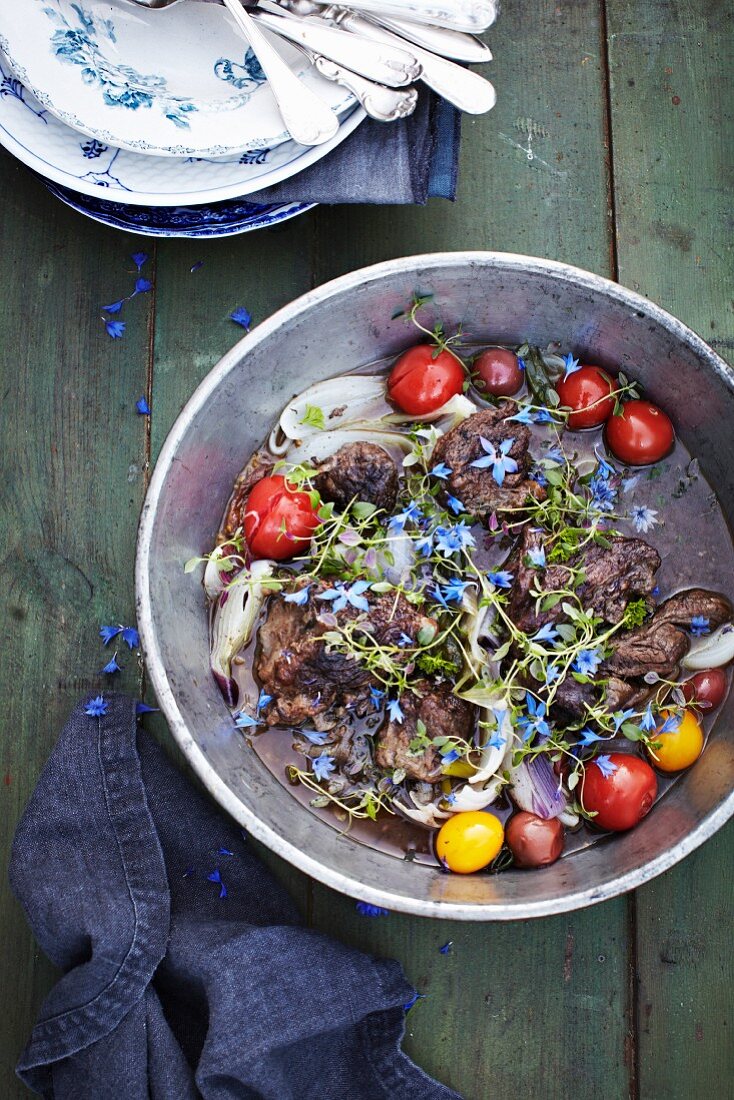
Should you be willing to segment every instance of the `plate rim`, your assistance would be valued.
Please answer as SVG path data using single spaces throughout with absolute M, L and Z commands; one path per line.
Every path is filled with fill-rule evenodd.
M 205 190 L 173 192 L 165 195 L 143 191 L 119 191 L 80 179 L 46 160 L 38 153 L 24 145 L 7 127 L 0 116 L 0 144 L 23 164 L 45 178 L 76 193 L 102 199 L 108 195 L 121 196 L 120 200 L 131 206 L 145 206 L 172 207 L 182 205 L 202 205 L 244 197 L 290 178 L 316 163 L 335 149 L 354 132 L 367 116 L 365 109 L 358 103 L 341 123 L 336 135 L 320 146 L 306 147 L 301 155 L 252 181 L 252 187 L 242 181 L 213 186 Z M 53 116 L 62 126 L 67 124 Z M 0 50 L 0 61 L 5 56 Z M 71 134 L 77 132 L 68 127 Z
M 71 129 L 90 137 L 133 153 L 140 153 L 168 158 L 203 157 L 218 157 L 257 151 L 262 148 L 273 148 L 292 138 L 286 128 L 271 137 L 254 139 L 244 145 L 200 147 L 157 144 L 141 139 L 133 141 L 121 140 L 119 136 L 97 126 L 91 127 L 85 122 L 54 106 L 53 97 L 35 85 L 26 68 L 12 53 L 7 35 L 0 30 L 0 49 L 6 58 L 14 76 L 36 97 L 43 107 Z M 333 109 L 335 115 L 340 116 L 358 101 L 353 93 L 345 89 L 345 96 Z

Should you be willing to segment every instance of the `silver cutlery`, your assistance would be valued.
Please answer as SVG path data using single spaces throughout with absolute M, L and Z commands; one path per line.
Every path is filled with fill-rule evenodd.
M 421 67 L 420 79 L 445 99 L 466 113 L 480 114 L 491 110 L 496 101 L 496 93 L 493 85 L 483 77 L 418 46 L 410 45 L 411 49 L 415 55 Z M 331 5 L 324 9 L 324 17 L 332 20 L 339 26 L 365 38 L 388 45 L 400 43 L 401 39 L 392 32 L 378 25 L 370 19 L 356 14 L 348 8 Z M 304 22 L 313 22 L 315 17 L 307 17 Z
M 283 59 L 238 0 L 223 0 L 255 54 L 266 77 L 283 119 L 286 128 L 295 141 L 306 146 L 316 146 L 329 140 L 338 132 L 339 120 L 328 104 L 302 82 Z M 130 2 L 153 10 L 170 7 L 182 0 L 130 0 Z
M 260 3 L 253 10 L 253 17 L 258 23 L 296 44 L 325 57 L 357 74 L 390 87 L 403 87 L 412 83 L 420 76 L 421 68 L 411 47 L 394 36 L 387 42 L 357 36 L 318 17 L 311 19 L 293 15 L 272 3 Z M 227 0 L 229 4 L 239 0 Z
M 393 89 L 369 80 L 342 67 L 324 56 L 318 55 L 310 55 L 318 72 L 328 79 L 344 86 L 354 94 L 369 116 L 379 121 L 390 122 L 409 116 L 415 110 L 418 94 L 416 88 Z
M 428 24 L 421 24 L 402 19 L 394 18 L 374 12 L 369 12 L 369 19 L 392 31 L 408 42 L 450 59 L 472 63 L 488 62 L 493 59 L 489 47 L 476 36 Z
M 496 0 L 349 0 L 349 7 L 366 12 L 373 12 L 378 15 L 398 18 L 418 23 L 429 24 L 472 34 L 482 33 L 496 20 L 497 6 Z M 324 4 L 328 4 L 329 0 L 319 0 Z

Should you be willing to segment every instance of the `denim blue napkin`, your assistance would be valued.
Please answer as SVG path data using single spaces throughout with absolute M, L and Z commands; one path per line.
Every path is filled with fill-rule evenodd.
M 282 183 L 248 196 L 248 201 L 259 202 L 292 201 L 331 204 L 352 203 L 389 204 L 425 204 L 429 197 L 441 197 L 453 200 L 456 194 L 461 118 L 460 113 L 445 101 L 422 89 L 415 112 L 407 119 L 389 123 L 366 120 L 336 149 L 322 160 Z
M 64 729 L 18 827 L 11 859 L 10 880 L 42 949 L 64 974 L 47 998 L 17 1070 L 29 1087 L 53 1100 L 395 1100 L 460 1100 L 456 1093 L 429 1078 L 400 1051 L 406 1005 L 413 993 L 396 961 L 370 957 L 303 926 L 291 900 L 250 851 L 243 833 L 197 792 L 144 731 L 138 731 L 133 700 L 110 693 L 105 716 L 89 717 L 80 703 Z

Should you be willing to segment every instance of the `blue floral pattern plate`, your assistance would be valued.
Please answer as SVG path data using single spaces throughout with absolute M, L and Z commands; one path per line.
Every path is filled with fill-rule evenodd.
M 70 207 L 100 223 L 128 232 L 157 237 L 198 239 L 227 237 L 277 225 L 313 208 L 316 204 L 301 203 L 259 204 L 237 199 L 204 207 L 130 207 L 123 203 L 84 196 L 44 180 L 49 191 Z
M 355 130 L 366 115 L 360 106 L 344 116 L 337 135 L 324 145 L 307 148 L 290 141 L 277 146 L 222 159 L 198 158 L 162 158 L 133 153 L 84 136 L 49 113 L 13 75 L 0 54 L 0 144 L 35 171 L 62 186 L 91 197 L 117 198 L 129 205 L 156 206 L 182 206 L 211 203 L 241 197 L 289 178 L 325 156 Z
M 229 13 L 221 5 L 191 2 L 155 11 L 116 0 L 5 0 L 0 6 L 0 45 L 15 76 L 34 94 L 43 108 L 74 129 L 103 144 L 164 157 L 221 157 L 272 149 L 290 139 L 263 72 Z M 278 49 L 292 69 L 340 115 L 355 105 L 355 98 L 346 89 L 323 78 L 298 49 L 278 39 Z

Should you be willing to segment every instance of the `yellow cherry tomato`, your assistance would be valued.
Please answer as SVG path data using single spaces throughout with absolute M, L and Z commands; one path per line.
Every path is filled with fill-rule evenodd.
M 650 749 L 651 760 L 657 768 L 665 772 L 677 772 L 690 766 L 697 760 L 703 750 L 704 734 L 700 723 L 692 710 L 686 710 L 680 717 L 680 724 L 676 729 L 654 735 L 655 741 L 660 743 L 659 747 Z M 663 720 L 671 716 L 668 712 L 662 712 Z
M 502 847 L 504 836 L 504 829 L 499 819 L 492 814 L 485 811 L 469 811 L 457 813 L 447 820 L 440 829 L 436 838 L 436 853 L 452 872 L 464 874 L 475 872 L 487 866 L 497 855 Z

